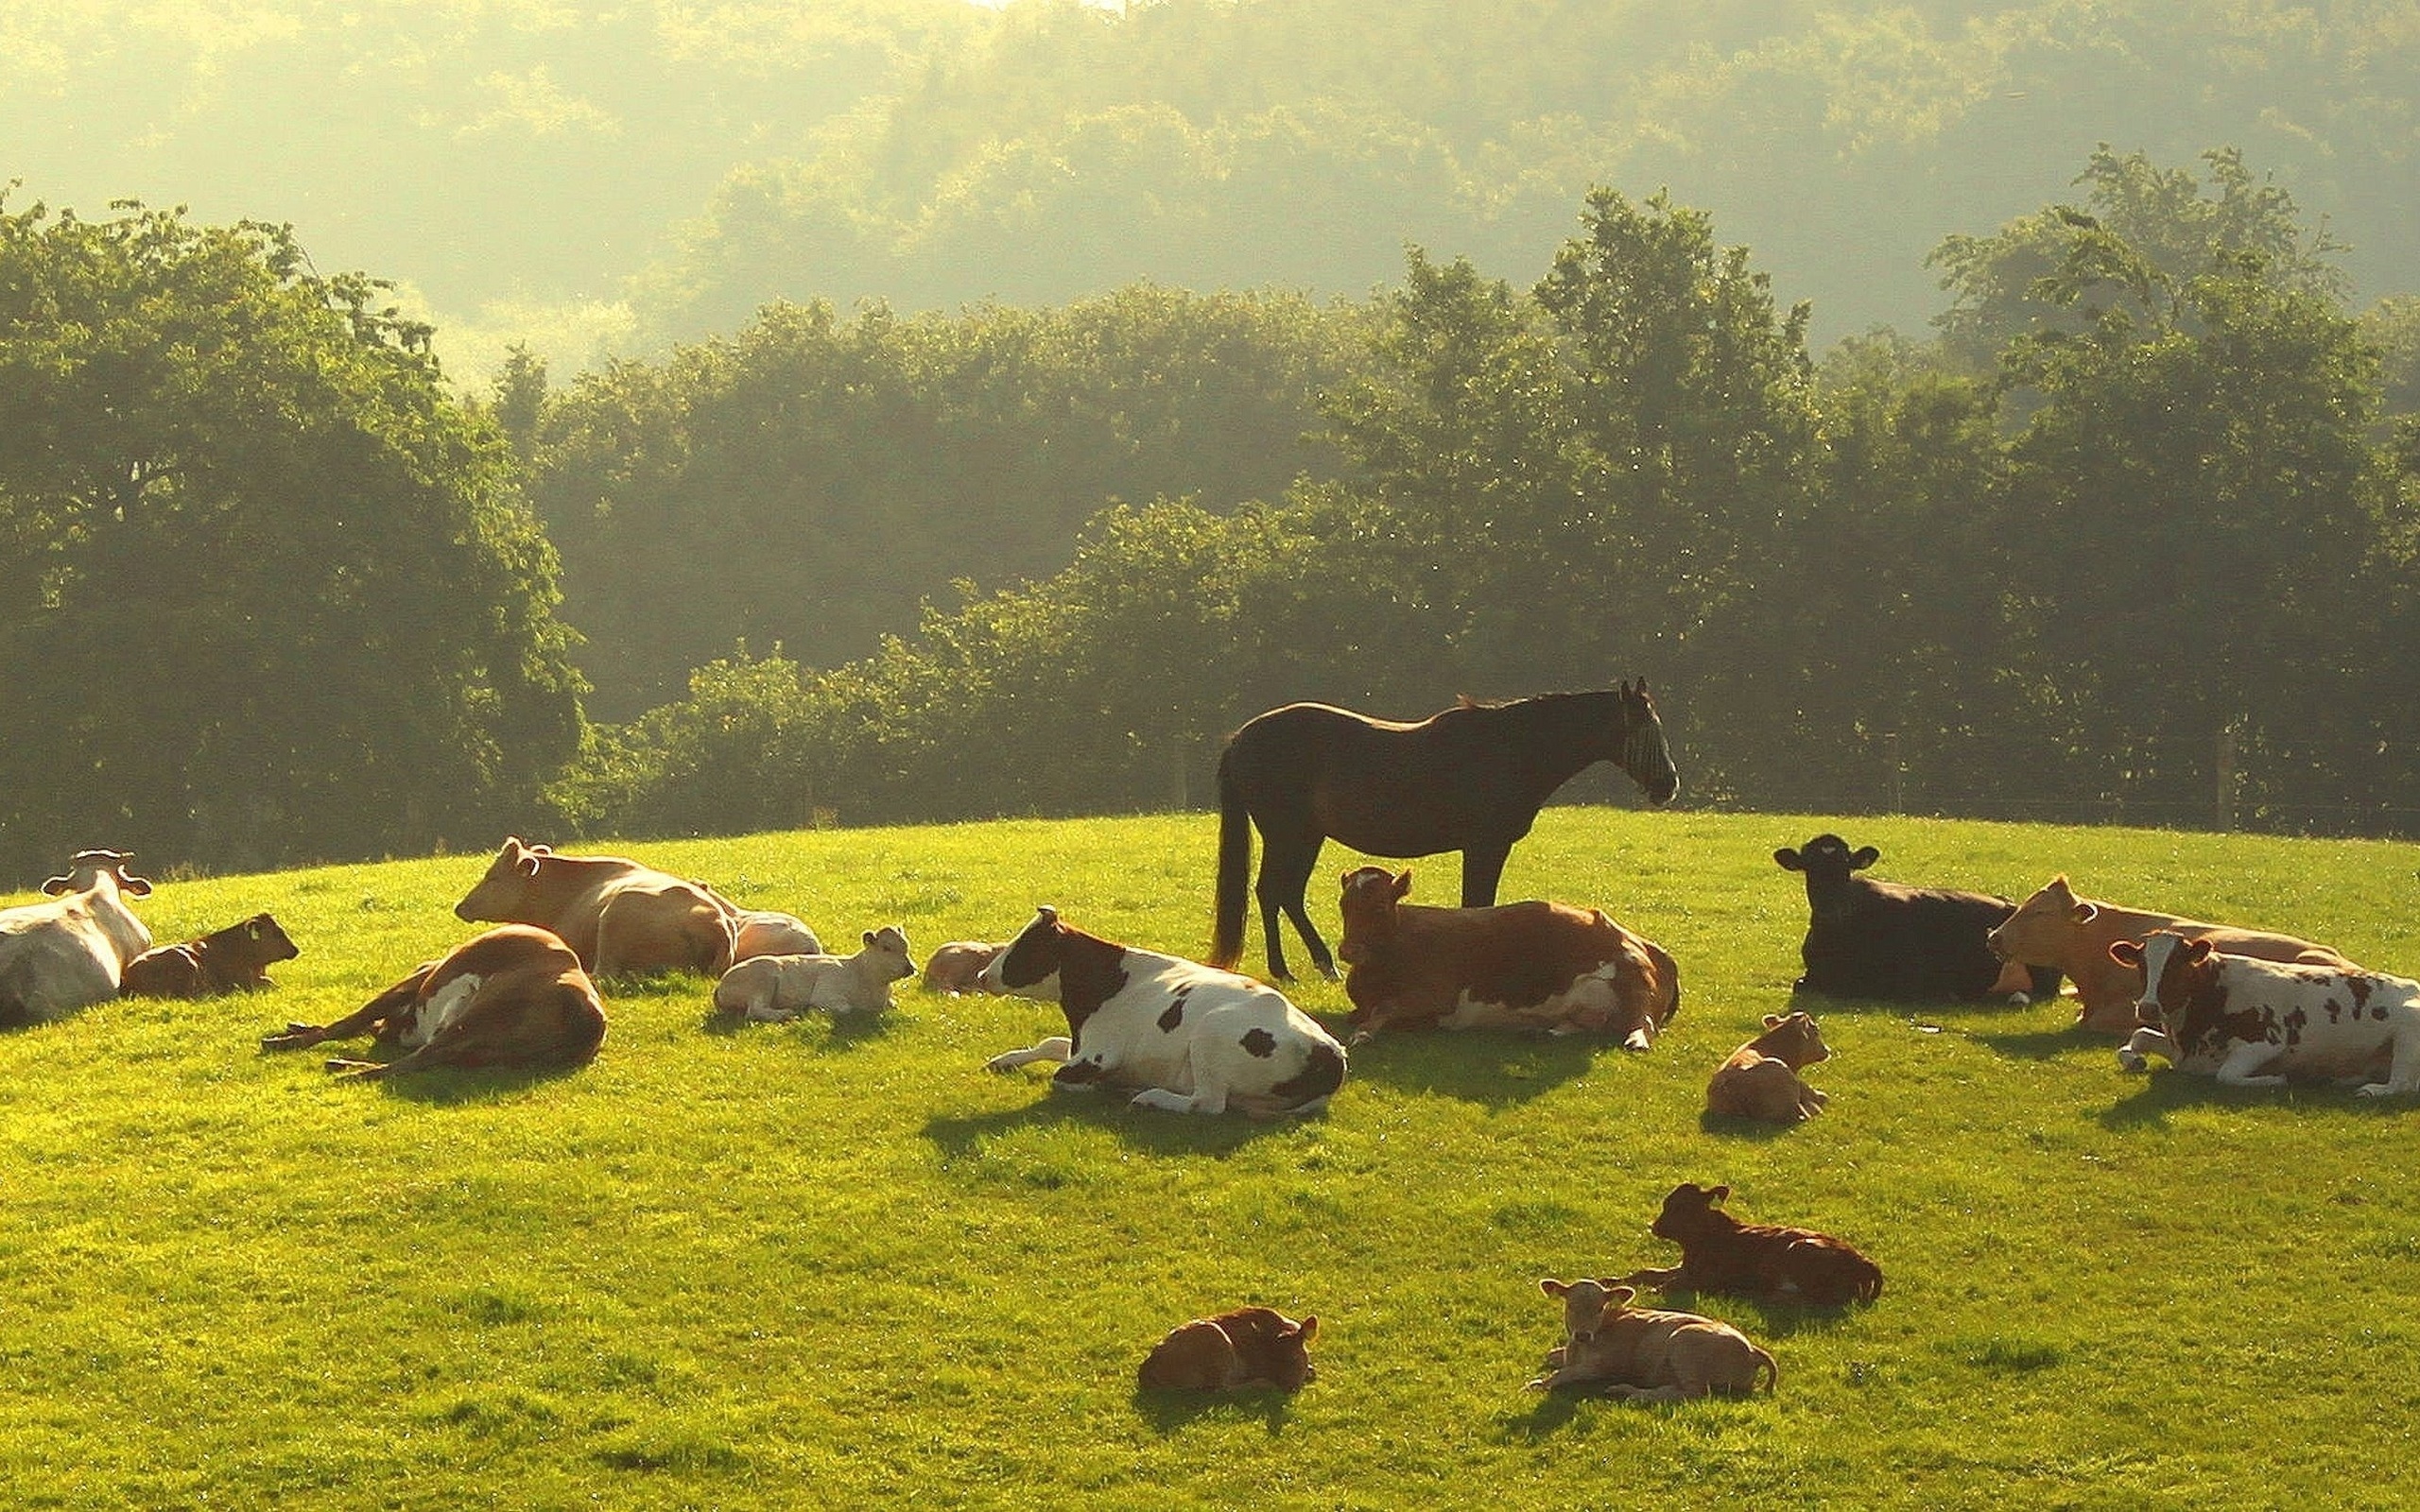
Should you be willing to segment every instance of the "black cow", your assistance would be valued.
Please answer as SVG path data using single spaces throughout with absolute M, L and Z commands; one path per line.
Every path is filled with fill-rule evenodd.
M 1853 875 L 1878 861 L 1879 851 L 1870 845 L 1852 851 L 1843 838 L 1825 833 L 1798 850 L 1784 848 L 1773 852 L 1777 866 L 1805 876 L 1811 920 L 1801 949 L 1806 972 L 1793 984 L 1793 991 L 1825 996 L 1918 1002 L 1973 1001 L 2023 992 L 2036 1001 L 2056 995 L 2062 976 L 2058 970 L 2004 964 L 1987 944 L 1987 934 L 2014 911 L 2009 899 L 1968 891 L 1910 886 Z

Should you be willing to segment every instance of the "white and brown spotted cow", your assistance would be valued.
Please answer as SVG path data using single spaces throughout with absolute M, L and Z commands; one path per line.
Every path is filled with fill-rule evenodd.
M 2139 943 L 2121 939 L 2109 946 L 2112 960 L 2141 975 L 2137 1030 L 2118 1055 L 2121 1067 L 2141 1071 L 2150 1053 L 2164 1055 L 2180 1071 L 2210 1075 L 2229 1087 L 2277 1087 L 2294 1080 L 2325 1080 L 2356 1085 L 2363 1096 L 2405 1095 L 2420 1091 L 2420 981 L 2353 969 L 2275 962 L 2215 951 L 2209 941 L 2154 929 Z
M 1070 1032 L 993 1058 L 987 1068 L 1001 1073 L 1037 1061 L 1060 1062 L 1052 1088 L 1132 1091 L 1132 1106 L 1214 1115 L 1234 1108 L 1257 1118 L 1306 1113 L 1323 1107 L 1346 1074 L 1344 1047 L 1277 990 L 1242 975 L 1097 938 L 1062 923 L 1054 908 L 1046 907 L 984 968 L 978 982 L 984 991 L 1017 994 L 1055 987 Z
M 1486 907 L 1450 908 L 1406 903 L 1413 874 L 1366 866 L 1342 874 L 1343 936 L 1338 954 L 1349 968 L 1345 983 L 1359 1038 L 1374 1036 L 1385 1028 L 1488 1028 L 1543 1030 L 1550 1034 L 1600 1033 L 1617 1039 L 1627 1050 L 1645 1052 L 1679 1006 L 1678 969 L 1669 954 L 1596 910 L 1535 901 Z

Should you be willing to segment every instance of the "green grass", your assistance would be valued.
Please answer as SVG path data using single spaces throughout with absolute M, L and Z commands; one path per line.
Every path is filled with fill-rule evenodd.
M 2062 868 L 2089 895 L 2296 931 L 2390 971 L 2420 969 L 2413 847 L 2085 829 L 1562 809 L 1514 852 L 1503 894 L 1594 902 L 1673 950 L 1684 968 L 1684 1011 L 1652 1054 L 1492 1036 L 1409 1038 L 1364 1046 L 1326 1117 L 1273 1126 L 1140 1113 L 982 1072 L 985 1057 L 1055 1030 L 1055 1009 L 1012 1000 L 935 999 L 910 983 L 877 1025 L 716 1025 L 700 978 L 608 986 L 613 1032 L 595 1066 L 554 1079 L 443 1074 L 383 1087 L 331 1082 L 315 1055 L 258 1056 L 257 1035 L 290 1019 L 324 1022 L 470 932 L 449 914 L 485 855 L 163 885 L 143 911 L 163 940 L 271 908 L 304 950 L 269 994 L 196 1004 L 117 1001 L 0 1044 L 0 1503 L 27 1507 L 1336 1506 L 2409 1505 L 2410 1376 L 2420 1354 L 2420 1109 L 2325 1091 L 2248 1094 L 2115 1069 L 2109 1041 L 2070 1031 L 2071 1008 L 1832 1008 L 1828 1116 L 1793 1132 L 1703 1128 L 1706 1075 L 1788 994 L 1806 910 L 1769 851 L 1831 827 L 1883 849 L 1882 875 L 2022 894 Z M 1189 954 L 1204 945 L 1214 819 L 1184 816 L 793 834 L 617 848 L 808 919 L 832 939 L 903 921 L 917 946 L 1012 933 L 1043 901 L 1096 934 Z M 1646 1224 L 1676 1180 L 1728 1181 L 1743 1216 L 1815 1224 L 1855 1240 L 1889 1275 L 1881 1303 L 1834 1317 L 1707 1297 L 1779 1358 L 1777 1397 L 1653 1409 L 1524 1394 L 1558 1318 L 1534 1281 L 1670 1262 Z M 1138 1400 L 1132 1369 L 1169 1325 L 1245 1300 L 1320 1314 L 1319 1379 L 1295 1399 Z M 1453 900 L 1449 856 L 1417 865 L 1417 900 Z M 1326 922 L 1346 855 L 1330 850 L 1312 902 Z M 1340 1015 L 1339 988 L 1305 983 L 1303 1006 Z

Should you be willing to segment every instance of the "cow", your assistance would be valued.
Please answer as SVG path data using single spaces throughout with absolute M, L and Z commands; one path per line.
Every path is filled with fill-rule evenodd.
M 1564 1280 L 1541 1279 L 1540 1290 L 1564 1303 L 1564 1343 L 1547 1353 L 1548 1373 L 1528 1383 L 1529 1390 L 1550 1390 L 1572 1386 L 1600 1387 L 1608 1397 L 1643 1401 L 1675 1401 L 1720 1394 L 1753 1395 L 1760 1379 L 1768 1394 L 1778 1388 L 1778 1366 L 1772 1356 L 1728 1324 L 1694 1314 L 1629 1307 L 1636 1293 L 1631 1286 L 1612 1280 Z
M 0 910 L 0 1027 L 47 1022 L 117 995 L 126 966 L 150 947 L 153 936 L 125 901 L 149 895 L 152 883 L 127 870 L 131 853 L 92 849 L 74 855 L 63 874 L 47 879 L 42 889 L 52 901 Z
M 299 957 L 298 948 L 270 914 L 264 912 L 237 923 L 179 944 L 152 948 L 127 964 L 120 984 L 120 995 L 163 998 L 196 998 L 273 986 L 267 974 L 268 966 Z
M 735 962 L 720 978 L 713 994 L 716 1008 L 752 1022 L 787 1022 L 807 1009 L 823 1008 L 837 1017 L 860 1013 L 876 1013 L 893 1006 L 890 985 L 915 973 L 909 944 L 900 926 L 863 931 L 861 949 L 850 956 L 793 954 L 756 956 Z
M 2032 894 L 1987 936 L 1991 948 L 2009 962 L 2061 971 L 2076 982 L 2080 1002 L 2076 1024 L 2089 1031 L 2123 1035 L 2136 1027 L 2137 980 L 2134 971 L 2110 956 L 2111 946 L 2120 940 L 2141 941 L 2151 931 L 2163 928 L 2189 938 L 2205 938 L 2222 954 L 2358 971 L 2361 970 L 2334 950 L 2291 936 L 2214 924 L 2079 898 L 2063 873 Z
M 983 970 L 977 981 L 984 990 L 1000 994 L 1056 989 L 1069 1033 L 991 1058 L 987 1069 L 1004 1073 L 1035 1061 L 1059 1061 L 1053 1090 L 1107 1088 L 1132 1091 L 1131 1107 L 1215 1115 L 1233 1108 L 1257 1119 L 1308 1113 L 1323 1108 L 1347 1073 L 1344 1048 L 1276 989 L 1236 973 L 1101 939 L 1063 924 L 1053 907 L 1045 907 Z
M 301 1049 L 370 1032 L 375 1044 L 406 1052 L 384 1063 L 340 1058 L 328 1060 L 326 1070 L 364 1081 L 444 1067 L 549 1072 L 572 1069 L 593 1059 L 606 1034 L 606 1018 L 594 982 L 570 946 L 545 929 L 509 923 L 471 938 L 439 960 L 424 964 L 348 1017 L 327 1025 L 293 1024 L 262 1040 L 263 1051 Z
M 2420 982 L 2386 974 L 2316 965 L 2275 962 L 2222 953 L 2206 938 L 2191 938 L 2171 930 L 2152 930 L 2140 943 L 2121 939 L 2109 946 L 2113 961 L 2136 974 L 2142 985 L 2138 1006 L 2141 1026 L 2118 1053 L 2121 1068 L 2141 1072 L 2151 1052 L 2166 1056 L 2179 1071 L 2210 1075 L 2228 1087 L 2278 1087 L 2291 1080 L 2328 1080 L 2356 1086 L 2360 1096 L 2400 1096 L 2420 1091 Z
M 1155 1346 L 1137 1371 L 1139 1390 L 1225 1391 L 1269 1387 L 1291 1393 L 1317 1377 L 1307 1349 L 1318 1329 L 1318 1317 L 1308 1314 L 1298 1323 L 1265 1306 L 1248 1306 L 1178 1326 Z
M 484 876 L 455 908 L 464 921 L 520 923 L 550 931 L 572 948 L 586 971 L 600 976 L 686 969 L 719 975 L 734 962 L 736 946 L 735 909 L 710 888 L 619 857 L 571 857 L 509 836 Z
M 1884 1284 L 1881 1268 L 1843 1240 L 1807 1228 L 1743 1223 L 1717 1207 L 1731 1192 L 1726 1184 L 1705 1189 L 1685 1181 L 1668 1194 L 1651 1232 L 1682 1246 L 1682 1263 L 1672 1267 L 1641 1269 L 1619 1279 L 1619 1284 L 1734 1295 L 1769 1300 L 1795 1300 L 1827 1308 L 1877 1299 Z
M 981 971 L 1005 947 L 1001 944 L 972 941 L 956 941 L 937 948 L 930 954 L 925 967 L 923 985 L 927 991 L 956 995 L 977 989 Z
M 823 946 L 814 930 L 794 915 L 781 911 L 735 909 L 731 910 L 735 930 L 733 963 L 763 956 L 792 954 L 816 955 L 825 954 Z
M 1341 877 L 1343 933 L 1339 953 L 1348 969 L 1345 983 L 1358 1040 L 1389 1028 L 1528 1028 L 1560 1036 L 1584 1032 L 1611 1034 L 1628 1050 L 1645 1052 L 1680 1005 L 1677 966 L 1668 953 L 1597 911 L 1536 901 L 1486 907 L 1450 908 L 1408 903 L 1413 874 L 1363 866 Z
M 1803 1011 L 1787 1015 L 1768 1014 L 1763 1019 L 1764 1033 L 1737 1048 L 1712 1077 L 1706 1093 L 1707 1113 L 1787 1124 L 1801 1123 L 1823 1112 L 1828 1095 L 1807 1085 L 1799 1074 L 1806 1067 L 1830 1058 L 1815 1019 Z
M 2015 909 L 2012 901 L 1984 893 L 1902 885 L 1853 874 L 1876 864 L 1881 853 L 1870 845 L 1853 850 L 1838 834 L 1822 833 L 1800 848 L 1774 850 L 1776 866 L 1803 875 L 1811 919 L 1800 951 L 1805 971 L 1792 985 L 1793 994 L 1927 1003 L 2055 997 L 2060 974 L 2053 969 L 2025 970 L 2001 960 L 1985 941 L 1989 932 Z

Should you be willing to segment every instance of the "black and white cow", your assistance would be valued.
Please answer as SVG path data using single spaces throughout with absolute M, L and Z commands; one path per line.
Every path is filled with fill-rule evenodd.
M 1795 850 L 1784 847 L 1773 853 L 1777 866 L 1804 876 L 1811 920 L 1801 947 L 1805 973 L 1792 985 L 1794 993 L 1914 1002 L 1974 1001 L 2017 993 L 2043 1000 L 2057 995 L 2060 971 L 2003 963 L 1987 943 L 1989 933 L 2015 910 L 2012 900 L 1975 892 L 1907 885 L 1853 875 L 1877 862 L 1880 852 L 1871 845 L 1852 850 L 1842 837 L 1825 833 Z
M 988 1069 L 1003 1073 L 1035 1061 L 1059 1061 L 1052 1088 L 1132 1090 L 1132 1106 L 1216 1115 L 1232 1108 L 1260 1118 L 1309 1112 L 1322 1108 L 1346 1074 L 1346 1052 L 1333 1037 L 1274 988 L 1233 972 L 1099 939 L 1062 923 L 1055 909 L 1046 907 L 984 968 L 978 982 L 986 992 L 1046 995 L 1054 978 L 1069 1033 L 990 1059 Z
M 2122 939 L 2109 946 L 2112 960 L 2143 973 L 2138 1029 L 2118 1055 L 2121 1068 L 2143 1071 L 2148 1053 L 2163 1054 L 2181 1071 L 2209 1075 L 2231 1087 L 2278 1087 L 2291 1080 L 2328 1080 L 2356 1085 L 2362 1096 L 2406 1095 L 2420 1090 L 2420 981 L 2353 969 L 2273 961 L 2216 952 L 2209 941 L 2154 929 L 2139 943 Z

